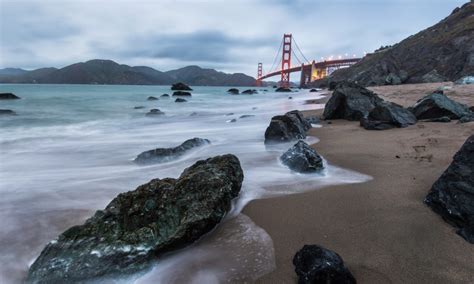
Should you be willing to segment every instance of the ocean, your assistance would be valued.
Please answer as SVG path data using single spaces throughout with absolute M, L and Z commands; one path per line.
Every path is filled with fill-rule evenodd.
M 175 103 L 173 98 L 161 98 L 162 93 L 173 94 L 168 86 L 64 85 L 2 84 L 0 92 L 12 92 L 22 99 L 0 101 L 0 109 L 12 109 L 19 115 L 0 117 L 0 216 L 2 223 L 0 234 L 0 283 L 21 283 L 30 265 L 45 245 L 70 226 L 82 223 L 98 209 L 103 209 L 118 193 L 132 190 L 154 178 L 178 177 L 183 170 L 198 160 L 221 154 L 232 153 L 240 159 L 245 176 L 241 193 L 227 217 L 218 228 L 193 245 L 159 260 L 151 271 L 147 271 L 130 279 L 110 279 L 109 282 L 160 283 L 211 283 L 252 281 L 275 269 L 272 238 L 240 211 L 251 200 L 315 190 L 328 185 L 367 181 L 367 176 L 331 165 L 330 161 L 325 161 L 326 169 L 320 174 L 300 174 L 292 172 L 277 159 L 292 143 L 266 148 L 264 144 L 264 133 L 272 116 L 296 109 L 307 110 L 324 107 L 317 104 L 305 104 L 307 100 L 321 98 L 321 93 L 299 90 L 292 93 L 275 93 L 272 88 L 258 88 L 258 95 L 231 95 L 226 92 L 231 87 L 193 87 L 192 96 L 186 103 Z M 155 148 L 176 146 L 193 137 L 208 138 L 211 143 L 174 161 L 162 164 L 139 166 L 132 161 L 141 152 Z M 159 108 L 165 115 L 148 118 L 145 114 L 152 108 Z M 317 137 L 309 137 L 305 140 L 310 144 L 317 143 Z M 158 97 L 157 101 L 147 101 L 148 96 Z

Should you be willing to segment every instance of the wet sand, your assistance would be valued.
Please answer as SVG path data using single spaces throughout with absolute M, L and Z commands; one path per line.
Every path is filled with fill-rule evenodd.
M 258 280 L 259 283 L 293 283 L 297 281 L 292 262 L 293 255 L 305 244 L 319 244 L 335 251 L 341 255 L 359 283 L 474 283 L 474 247 L 456 234 L 454 229 L 428 208 L 423 201 L 431 186 L 451 162 L 453 156 L 470 134 L 474 134 L 474 123 L 458 124 L 454 121 L 450 123 L 434 123 L 422 122 L 407 128 L 382 131 L 367 131 L 360 127 L 358 122 L 336 120 L 329 124 L 323 122 L 323 127 L 310 130 L 309 135 L 317 136 L 321 141 L 312 146 L 332 164 L 373 176 L 373 180 L 365 183 L 334 186 L 304 193 L 263 200 L 253 200 L 243 211 L 259 226 L 263 228 L 273 239 L 277 269 Z M 387 100 L 408 106 L 431 91 L 445 83 L 372 88 Z M 453 98 L 469 105 L 474 106 L 474 86 L 456 86 L 446 93 Z M 321 114 L 320 110 L 306 114 Z

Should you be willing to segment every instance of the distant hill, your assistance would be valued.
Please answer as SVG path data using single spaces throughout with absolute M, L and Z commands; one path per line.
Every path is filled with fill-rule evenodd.
M 455 9 L 452 14 L 435 25 L 407 38 L 399 43 L 391 47 L 386 47 L 365 57 L 362 61 L 349 68 L 337 70 L 327 80 L 336 82 L 344 80 L 356 81 L 364 85 L 377 85 L 449 81 L 454 81 L 464 76 L 474 75 L 474 0 L 460 7 Z
M 0 83 L 29 83 L 70 84 L 114 84 L 145 85 L 167 85 L 180 81 L 190 85 L 213 86 L 251 86 L 255 85 L 255 79 L 242 73 L 230 74 L 217 71 L 213 69 L 204 69 L 197 66 L 190 66 L 165 72 L 159 71 L 150 67 L 142 66 L 137 66 L 133 67 L 108 60 L 95 59 L 90 61 L 73 64 L 60 69 L 54 68 L 44 68 L 28 71 L 22 69 L 12 68 L 0 69 Z

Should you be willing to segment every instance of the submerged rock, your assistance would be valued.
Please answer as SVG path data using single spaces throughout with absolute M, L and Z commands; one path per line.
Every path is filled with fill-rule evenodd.
M 165 113 L 158 109 L 151 109 L 147 114 L 146 112 L 146 116 L 153 116 L 164 115 Z
M 241 115 L 239 118 L 241 119 L 246 118 L 255 117 L 255 115 Z
M 191 93 L 183 91 L 175 91 L 172 96 L 188 96 L 188 97 L 192 96 Z
M 314 89 L 310 89 L 309 92 L 318 92 L 318 90 L 313 88 Z
M 19 99 L 21 98 L 17 96 L 12 93 L 0 93 L 0 100 L 15 99 Z
M 135 106 L 134 109 L 143 109 L 146 107 L 144 106 Z
M 417 120 L 413 113 L 399 105 L 393 103 L 387 102 L 379 102 L 369 113 L 367 118 L 361 118 L 361 124 L 365 129 L 372 130 L 381 130 L 390 128 L 394 127 L 398 127 L 403 128 L 415 124 Z
M 293 263 L 295 267 L 295 271 L 298 276 L 298 284 L 313 284 L 317 283 L 326 284 L 334 283 L 335 284 L 355 284 L 356 280 L 351 273 L 345 266 L 342 258 L 336 253 L 317 245 L 305 245 L 302 249 L 297 252 L 293 259 Z
M 176 98 L 175 102 L 178 103 L 183 102 L 187 102 L 187 100 L 182 98 Z
M 440 215 L 447 222 L 458 228 L 457 233 L 469 242 L 474 244 L 474 135 L 471 135 L 466 141 L 461 148 L 455 155 L 451 164 L 441 176 L 433 185 L 429 193 L 424 201 L 431 209 Z
M 322 159 L 317 152 L 306 143 L 300 140 L 293 146 L 284 153 L 280 158 L 281 161 L 292 170 L 302 173 L 308 173 L 315 172 L 319 171 L 324 168 Z
M 177 90 L 192 91 L 192 89 L 187 85 L 181 82 L 179 82 L 174 84 L 173 84 L 171 88 L 171 90 Z
M 306 138 L 306 131 L 312 127 L 310 123 L 304 118 L 300 111 L 295 110 L 289 112 L 284 115 L 274 116 L 271 121 L 265 132 L 265 144 L 269 144 L 281 142 L 288 142 L 293 140 L 302 139 Z
M 8 109 L 0 109 L 0 116 L 14 116 L 18 114 L 12 110 Z
M 239 94 L 239 90 L 235 88 L 232 88 L 227 91 L 227 92 L 231 94 L 235 95 Z
M 120 194 L 110 202 L 104 210 L 99 210 L 82 225 L 72 227 L 61 234 L 58 238 L 47 245 L 29 269 L 26 283 L 80 283 L 98 280 L 102 278 L 125 276 L 149 268 L 154 260 L 159 259 L 164 253 L 182 248 L 192 243 L 213 229 L 224 217 L 231 208 L 231 201 L 239 195 L 243 179 L 243 174 L 238 157 L 228 154 L 199 161 L 183 171 L 179 178 L 154 179 L 132 191 Z
M 467 106 L 452 100 L 446 96 L 438 93 L 435 93 L 430 95 L 426 96 L 418 101 L 412 108 L 413 112 L 418 119 L 426 119 L 437 118 L 445 116 L 449 117 L 451 119 L 458 119 L 464 116 L 472 114 Z
M 353 82 L 344 82 L 337 85 L 330 99 L 326 104 L 323 115 L 324 119 L 344 119 L 356 121 L 368 116 L 369 112 L 378 104 L 384 101 L 371 91 Z
M 164 97 L 162 98 L 166 97 L 170 97 L 169 94 L 164 94 L 159 97 Z
M 180 145 L 176 147 L 170 148 L 159 148 L 143 152 L 136 157 L 134 161 L 139 164 L 143 164 L 162 163 L 171 161 L 176 159 L 190 151 L 191 149 L 210 144 L 210 141 L 207 139 L 197 138 L 193 138 L 187 140 Z
M 149 101 L 159 100 L 159 99 L 153 96 L 150 96 L 146 99 Z
M 277 92 L 291 92 L 293 91 L 289 88 L 283 87 L 279 87 L 274 91 Z
M 244 91 L 240 94 L 256 94 L 258 93 L 257 90 L 253 89 L 249 89 Z

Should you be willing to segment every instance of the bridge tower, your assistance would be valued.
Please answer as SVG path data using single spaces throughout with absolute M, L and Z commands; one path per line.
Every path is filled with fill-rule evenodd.
M 259 62 L 258 65 L 257 75 L 256 86 L 259 87 L 262 85 L 262 82 L 260 78 L 263 76 L 263 67 L 262 63 Z
M 291 55 L 292 49 L 291 51 L 292 45 L 292 34 L 284 34 L 283 39 L 282 54 L 282 58 L 281 77 L 280 86 L 283 87 L 288 88 L 290 83 L 290 72 L 288 71 L 284 71 L 290 69 L 291 65 Z

